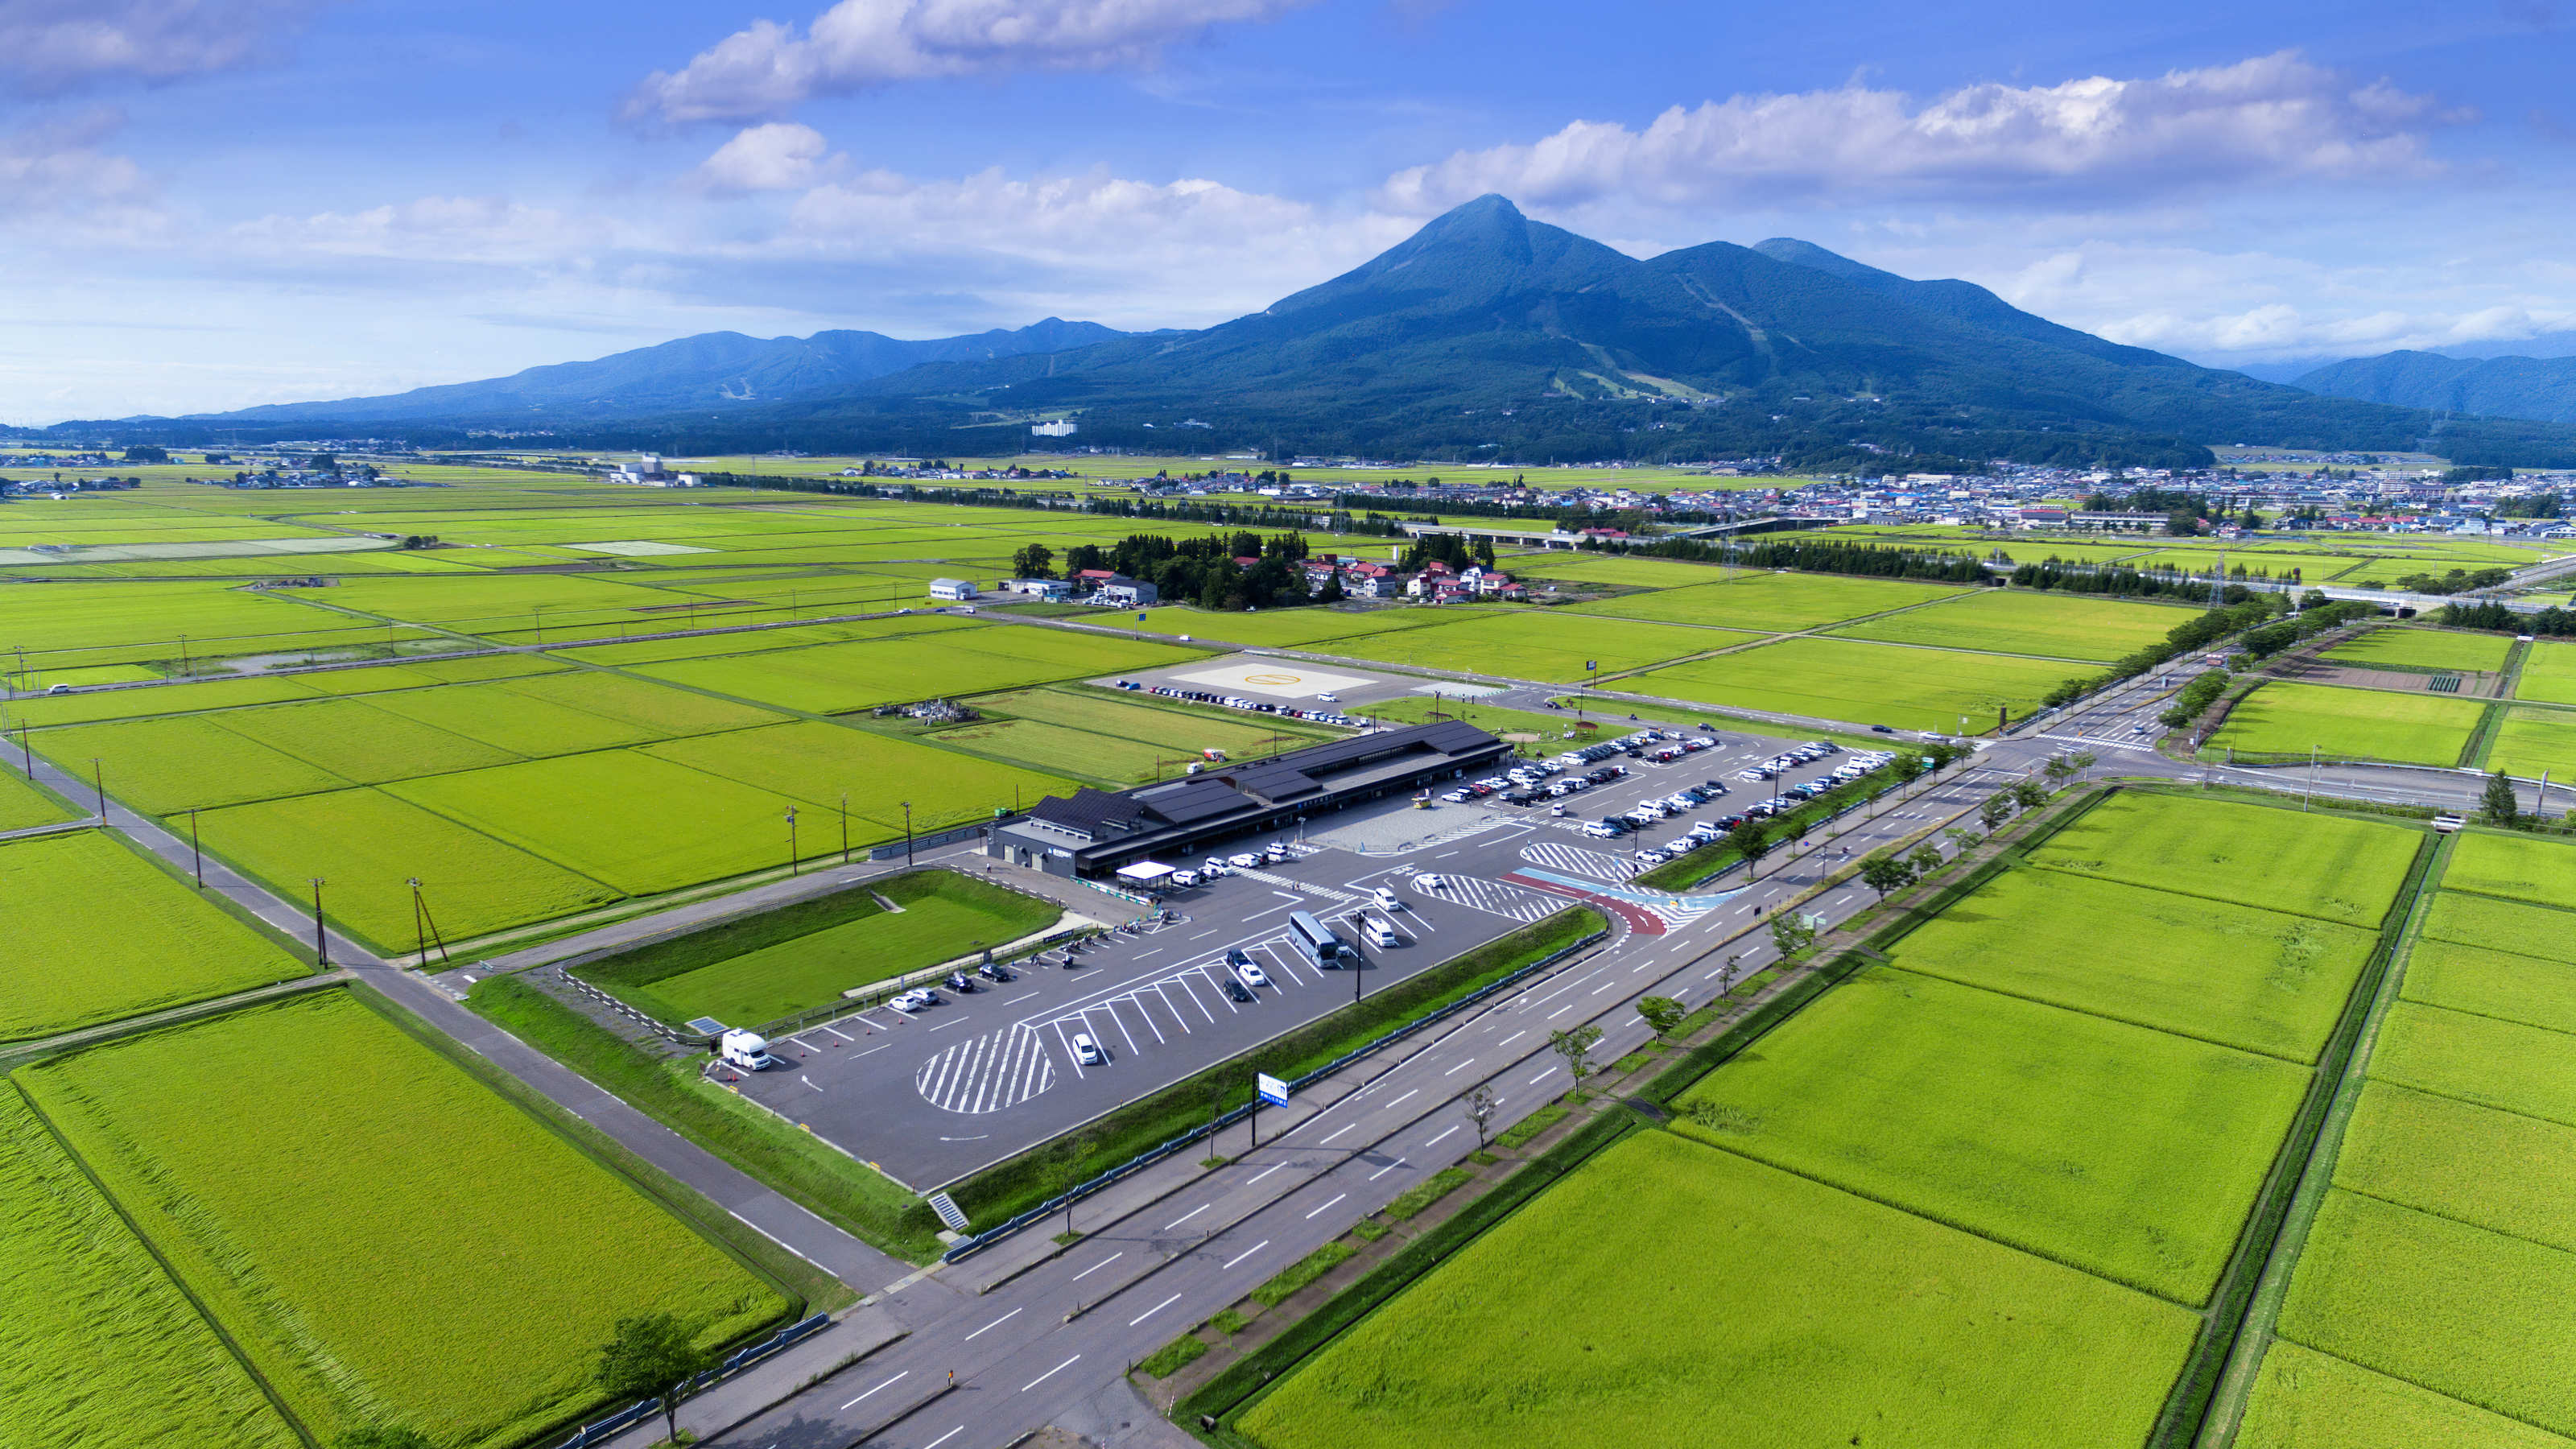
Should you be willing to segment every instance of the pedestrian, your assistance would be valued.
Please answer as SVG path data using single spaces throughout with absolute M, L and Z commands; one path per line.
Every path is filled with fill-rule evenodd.
M 955 1385 L 956 1377 L 954 1369 L 948 1371 L 947 1379 L 949 1388 L 953 1389 Z

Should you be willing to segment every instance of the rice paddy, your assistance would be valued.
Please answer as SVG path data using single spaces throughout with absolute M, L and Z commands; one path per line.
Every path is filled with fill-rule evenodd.
M 2439 695 L 2352 689 L 2274 681 L 2263 683 L 2235 704 L 2221 728 L 2208 739 L 2205 751 L 2215 759 L 2229 750 L 2287 759 L 2316 753 L 2328 759 L 2357 758 L 2443 766 L 2456 765 L 2486 706 L 2480 702 Z
M 2492 672 L 2501 669 L 2514 641 L 2508 635 L 2448 631 L 2425 628 L 2392 627 L 2371 630 L 2327 650 L 2322 657 L 2335 663 L 2374 668 Z
M 2106 663 L 2163 640 L 2174 627 L 2192 617 L 2189 611 L 2161 605 L 1988 589 L 1836 629 L 1834 635 L 1868 640 Z
M 1794 638 L 1705 660 L 1691 661 L 1622 679 L 1615 687 L 1633 693 L 1692 700 L 1729 708 L 1789 714 L 1849 723 L 1943 732 L 1989 730 L 2003 711 L 2016 718 L 2031 714 L 2048 690 L 2083 669 L 2057 661 L 1812 637 Z

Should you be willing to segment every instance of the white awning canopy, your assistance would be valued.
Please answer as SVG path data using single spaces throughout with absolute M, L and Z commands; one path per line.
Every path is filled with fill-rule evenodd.
M 1175 873 L 1175 867 L 1149 861 L 1132 864 L 1118 869 L 1115 873 L 1119 879 L 1138 885 L 1154 885 Z

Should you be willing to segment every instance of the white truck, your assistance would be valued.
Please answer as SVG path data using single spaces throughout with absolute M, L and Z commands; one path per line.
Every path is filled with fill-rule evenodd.
M 758 1071 L 787 1065 L 784 1061 L 769 1052 L 767 1040 L 754 1032 L 744 1030 L 726 1030 L 719 1039 L 718 1052 L 720 1060 L 729 1066 L 748 1071 Z

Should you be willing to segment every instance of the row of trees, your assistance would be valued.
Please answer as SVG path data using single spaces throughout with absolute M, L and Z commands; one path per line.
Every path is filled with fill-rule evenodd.
M 2206 598 L 2214 586 L 2210 578 L 2166 565 L 2143 570 L 2132 567 L 2109 567 L 2062 562 L 2053 558 L 2042 562 L 2020 564 L 2009 577 L 2014 586 L 2042 590 L 2135 597 Z M 2220 587 L 2222 603 L 2240 603 L 2253 596 L 2254 589 L 2231 582 Z M 2248 572 L 2241 567 L 2231 572 L 2235 579 L 2269 578 L 2267 571 Z M 2295 584 L 2302 580 L 2300 571 L 2293 569 L 2285 580 Z
M 1982 583 L 1987 573 L 1972 553 L 1847 542 L 1714 543 L 1693 539 L 1664 539 L 1648 545 L 1630 547 L 1623 552 L 1703 562 L 1730 561 L 1748 567 L 1892 578 L 1932 579 L 1958 583 Z
M 2531 634 L 2547 637 L 2576 636 L 2576 610 L 2554 605 L 2532 614 L 2518 613 L 2498 601 L 2473 604 L 2446 604 L 2435 619 L 2442 627 Z

